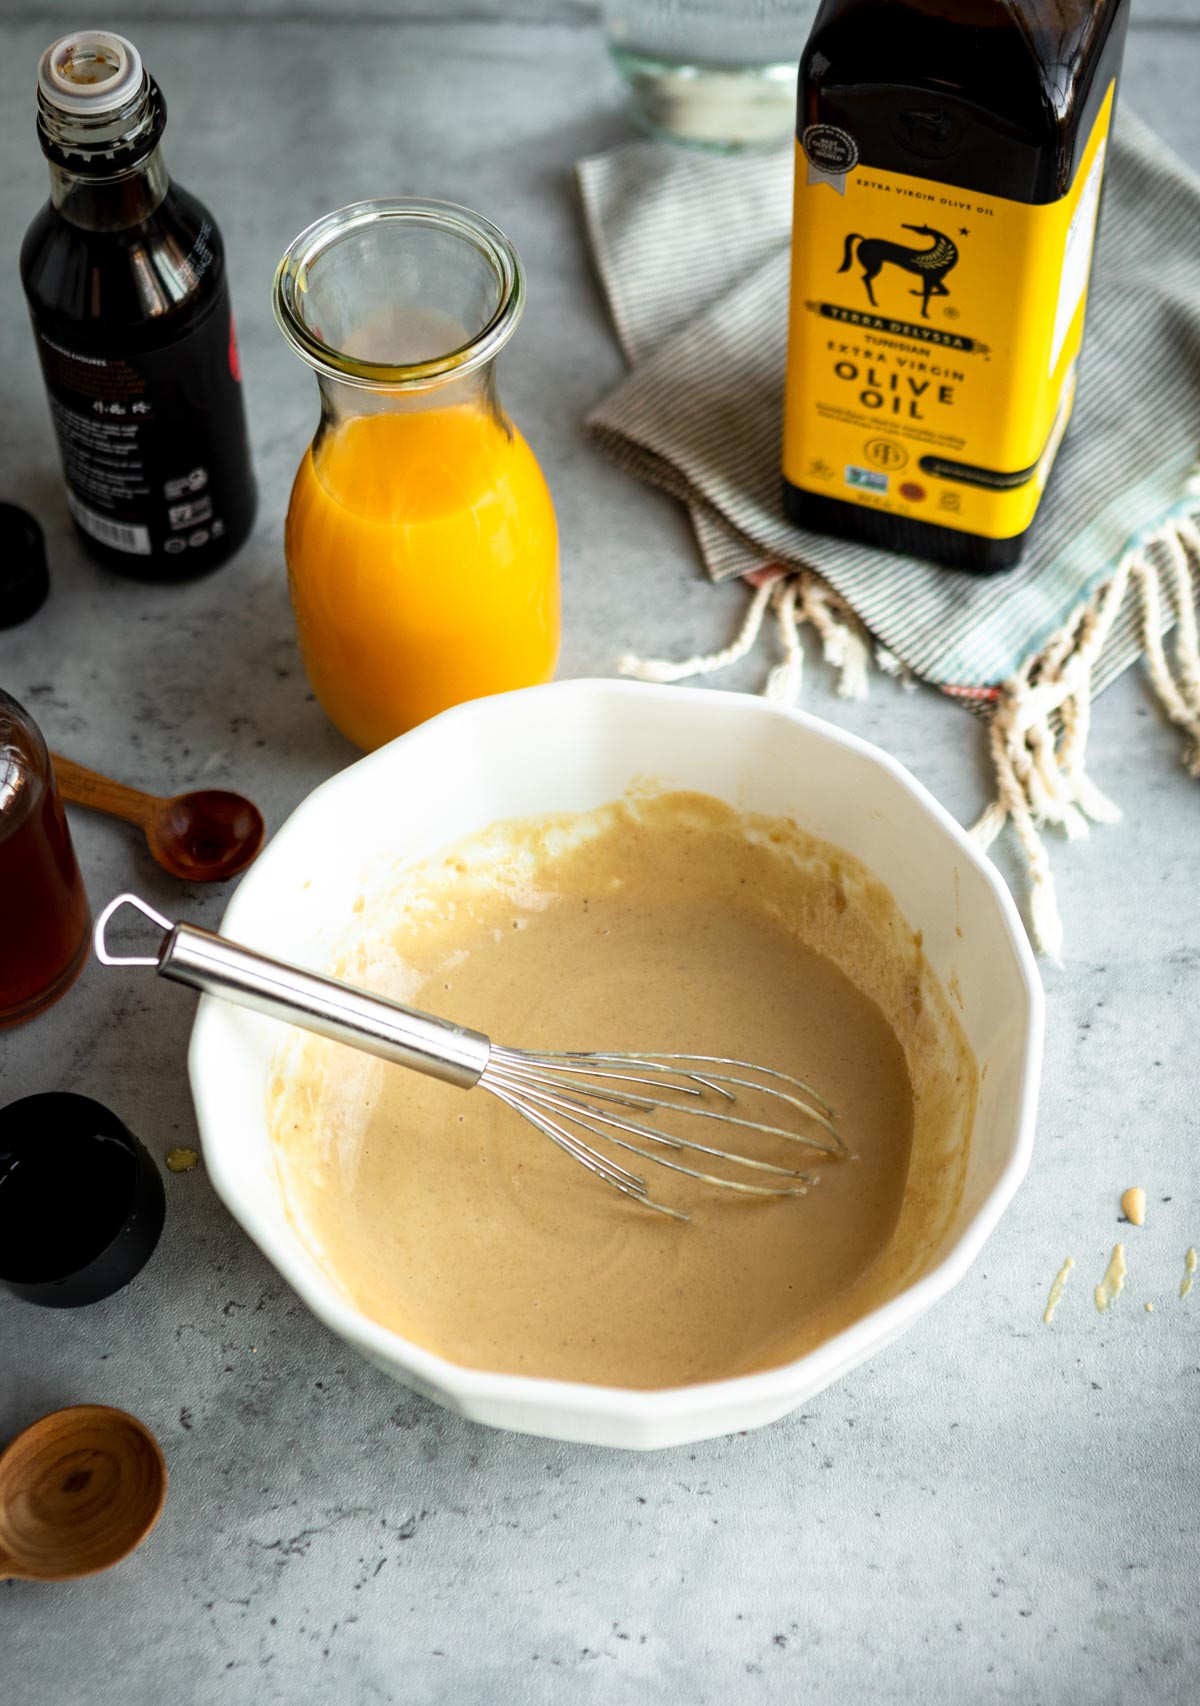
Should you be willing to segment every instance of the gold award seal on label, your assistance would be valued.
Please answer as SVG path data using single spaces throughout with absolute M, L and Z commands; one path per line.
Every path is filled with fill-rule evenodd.
M 838 127 L 825 124 L 817 124 L 806 127 L 799 140 L 807 161 L 807 184 L 826 183 L 841 195 L 845 195 L 845 179 L 858 163 L 859 153 L 858 146 L 848 132 Z

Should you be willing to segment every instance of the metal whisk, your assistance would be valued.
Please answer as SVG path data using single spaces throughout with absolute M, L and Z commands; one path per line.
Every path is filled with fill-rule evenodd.
M 606 1184 L 658 1212 L 686 1221 L 689 1216 L 651 1197 L 645 1179 L 596 1143 L 730 1192 L 769 1197 L 803 1195 L 813 1175 L 699 1140 L 657 1127 L 636 1116 L 685 1115 L 688 1120 L 714 1122 L 713 1137 L 729 1126 L 831 1156 L 846 1153 L 830 1107 L 809 1085 L 785 1072 L 709 1055 L 607 1052 L 529 1052 L 501 1047 L 482 1034 L 333 979 L 278 961 L 188 923 L 171 923 L 134 894 L 121 894 L 105 907 L 95 926 L 96 955 L 104 965 L 153 966 L 161 975 L 465 1089 L 482 1088 L 493 1094 Z M 165 932 L 157 953 L 148 957 L 110 954 L 104 933 L 115 912 L 128 903 Z M 766 1177 L 770 1182 L 725 1177 L 701 1169 L 705 1158 Z M 789 1120 L 786 1126 L 746 1116 L 738 1092 Z

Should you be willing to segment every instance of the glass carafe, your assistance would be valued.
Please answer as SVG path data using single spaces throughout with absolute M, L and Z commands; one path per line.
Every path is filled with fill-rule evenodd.
M 275 316 L 292 349 L 316 371 L 321 398 L 321 425 L 296 474 L 285 528 L 289 583 L 302 655 L 313 691 L 332 721 L 355 744 L 370 750 L 454 703 L 551 679 L 559 645 L 558 545 L 553 505 L 535 456 L 499 405 L 494 360 L 517 326 L 524 304 L 524 276 L 517 254 L 498 228 L 465 208 L 430 201 L 392 200 L 357 203 L 322 218 L 297 238 L 280 264 L 275 283 Z

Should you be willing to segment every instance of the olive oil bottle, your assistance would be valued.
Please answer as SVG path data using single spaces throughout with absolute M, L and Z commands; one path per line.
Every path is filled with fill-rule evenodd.
M 1072 410 L 1098 207 L 1128 13 L 1128 0 L 823 0 L 800 64 L 789 344 L 783 456 L 785 510 L 799 524 L 979 572 L 1006 568 L 1018 561 Z

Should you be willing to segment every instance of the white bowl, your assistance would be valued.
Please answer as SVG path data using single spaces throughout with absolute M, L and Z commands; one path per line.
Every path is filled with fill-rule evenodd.
M 1021 1182 L 1031 1155 L 1043 1027 L 1043 996 L 1034 960 L 1013 902 L 992 866 L 924 787 L 883 752 L 813 717 L 754 697 L 610 681 L 571 681 L 473 702 L 449 711 L 324 782 L 296 811 L 244 877 L 224 917 L 224 934 L 277 956 L 321 968 L 340 946 L 366 871 L 399 857 L 416 859 L 498 820 L 550 811 L 591 809 L 620 797 L 637 778 L 708 793 L 743 809 L 783 816 L 861 859 L 892 891 L 943 985 L 955 978 L 962 1026 L 983 1074 L 962 1198 L 948 1232 L 915 1282 L 819 1347 L 780 1368 L 728 1380 L 658 1391 L 628 1390 L 491 1373 L 451 1363 L 363 1316 L 325 1276 L 284 1211 L 268 1130 L 267 1074 L 282 1038 L 279 1024 L 205 996 L 190 1043 L 189 1072 L 208 1172 L 232 1214 L 318 1317 L 387 1373 L 427 1396 L 479 1422 L 554 1438 L 632 1448 L 664 1447 L 765 1424 L 787 1413 L 897 1337 L 962 1278 Z

